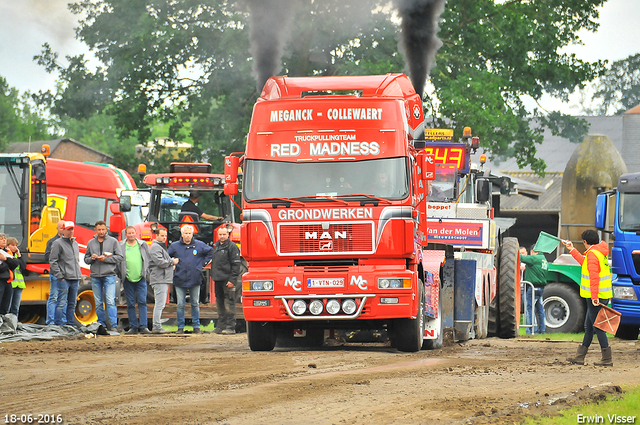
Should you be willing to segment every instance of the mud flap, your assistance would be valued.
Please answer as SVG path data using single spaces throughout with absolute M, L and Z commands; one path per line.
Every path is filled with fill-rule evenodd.
M 473 329 L 475 306 L 476 260 L 455 260 L 454 306 L 454 340 L 465 341 L 471 338 L 471 334 Z

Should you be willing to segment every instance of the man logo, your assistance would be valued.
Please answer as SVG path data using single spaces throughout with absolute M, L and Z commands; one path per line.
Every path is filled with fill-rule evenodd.
M 285 282 L 285 288 L 286 286 L 290 286 L 296 291 L 301 291 L 302 287 L 301 286 L 302 282 L 297 280 L 297 277 L 286 277 Z
M 361 289 L 362 290 L 367 290 L 367 280 L 365 280 L 360 276 L 352 276 L 351 278 L 350 285 L 354 285 Z
M 333 241 L 321 241 L 319 244 L 319 249 L 322 251 L 330 251 L 333 249 L 332 242 Z

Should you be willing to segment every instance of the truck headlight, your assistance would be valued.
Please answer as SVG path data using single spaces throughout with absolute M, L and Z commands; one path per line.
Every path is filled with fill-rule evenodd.
M 318 300 L 313 300 L 309 305 L 309 311 L 314 315 L 318 315 L 322 313 L 324 308 L 322 301 Z
M 260 280 L 256 281 L 250 281 L 249 290 L 252 291 L 272 291 L 274 288 L 274 284 L 272 280 Z
M 637 297 L 635 293 L 634 288 L 630 287 L 618 286 L 613 286 L 613 298 L 619 299 L 636 301 Z
M 378 278 L 378 289 L 390 289 L 407 288 L 411 288 L 411 279 L 405 278 L 407 279 L 399 278 Z
M 302 300 L 298 300 L 294 301 L 291 308 L 292 308 L 293 313 L 299 316 L 305 313 L 307 306 L 306 302 Z
M 331 299 L 327 302 L 326 307 L 326 309 L 328 313 L 333 315 L 338 313 L 340 310 L 341 306 L 339 301 L 335 299 Z
M 347 299 L 342 302 L 342 310 L 348 315 L 349 315 L 353 314 L 356 310 L 357 306 L 354 300 L 352 299 Z

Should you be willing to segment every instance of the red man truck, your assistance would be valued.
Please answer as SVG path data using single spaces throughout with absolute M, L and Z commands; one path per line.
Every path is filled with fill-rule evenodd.
M 310 343 L 322 344 L 325 329 L 386 329 L 399 351 L 417 351 L 424 345 L 435 348 L 442 342 L 442 324 L 439 313 L 439 284 L 423 267 L 422 239 L 426 241 L 426 202 L 427 172 L 423 135 L 424 127 L 421 99 L 404 74 L 390 74 L 382 76 L 291 78 L 273 77 L 268 80 L 255 106 L 243 159 L 243 222 L 241 227 L 242 255 L 248 262 L 249 270 L 243 277 L 243 307 L 251 350 L 272 351 L 277 336 L 299 334 Z M 226 157 L 226 193 L 237 193 L 238 156 Z

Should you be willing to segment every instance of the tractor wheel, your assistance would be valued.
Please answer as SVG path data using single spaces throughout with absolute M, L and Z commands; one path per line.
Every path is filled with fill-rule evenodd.
M 503 238 L 503 242 L 500 251 L 499 275 L 498 284 L 498 294 L 499 298 L 498 305 L 500 329 L 499 334 L 500 338 L 515 338 L 518 334 L 519 329 L 520 301 L 520 283 L 519 278 L 520 274 L 518 257 L 519 245 L 517 238 L 510 238 Z
M 76 324 L 85 325 L 92 323 L 97 322 L 96 306 L 91 284 L 86 283 L 79 286 L 75 313 Z
M 23 306 L 20 306 L 19 313 L 18 322 L 25 324 L 39 324 L 43 325 L 46 324 L 46 306 L 34 305 L 27 305 Z
M 573 289 L 566 284 L 560 283 L 550 283 L 544 288 L 543 297 L 543 303 L 545 314 L 546 333 L 578 333 L 584 331 L 585 307 L 585 299 L 581 298 L 577 289 L 577 285 L 573 284 L 576 289 Z
M 415 319 L 397 319 L 396 321 L 394 330 L 395 334 L 396 348 L 400 351 L 407 352 L 416 352 L 420 350 L 423 344 L 425 318 L 424 317 L 424 304 L 425 300 L 424 287 L 421 280 L 419 280 L 419 304 L 418 313 Z
M 276 330 L 273 322 L 264 322 L 246 321 L 249 346 L 252 351 L 271 351 L 274 349 L 276 341 Z

